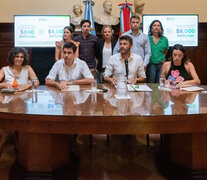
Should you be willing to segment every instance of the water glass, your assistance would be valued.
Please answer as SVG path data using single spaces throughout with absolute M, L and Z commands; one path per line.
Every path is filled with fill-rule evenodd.
M 159 83 L 160 89 L 164 89 L 165 87 L 166 79 L 164 75 L 160 75 Z
M 91 96 L 91 104 L 94 105 L 97 103 L 97 93 L 93 93 L 92 91 Z
M 96 79 L 93 79 L 91 83 L 91 92 L 97 92 L 97 83 Z
M 38 80 L 36 79 L 32 79 L 32 90 L 33 92 L 37 92 L 38 86 Z
M 33 93 L 32 94 L 32 103 L 37 103 L 38 99 L 38 95 L 37 91 Z

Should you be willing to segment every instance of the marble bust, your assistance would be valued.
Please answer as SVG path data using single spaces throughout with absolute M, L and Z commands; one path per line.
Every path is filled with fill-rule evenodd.
M 136 15 L 140 17 L 140 22 L 142 22 L 142 14 L 144 9 L 145 3 L 141 0 L 134 0 L 134 8 L 135 10 L 134 15 Z
M 83 14 L 82 6 L 80 4 L 77 4 L 73 5 L 73 12 L 75 16 L 72 16 L 71 19 L 71 23 L 75 25 L 75 27 L 76 31 L 80 31 L 80 23 L 82 19 L 83 21 L 82 12 Z
M 117 25 L 119 22 L 119 18 L 111 14 L 112 10 L 112 2 L 110 0 L 106 0 L 103 2 L 103 6 L 104 12 L 102 12 L 99 16 L 95 16 L 94 19 L 96 23 L 103 25 Z

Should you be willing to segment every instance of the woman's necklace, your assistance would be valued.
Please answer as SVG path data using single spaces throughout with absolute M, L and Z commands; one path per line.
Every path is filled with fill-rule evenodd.
M 22 67 L 21 69 L 16 69 L 12 67 L 13 68 L 10 68 L 13 74 L 13 75 L 17 77 L 21 72 Z
M 104 44 L 105 47 L 110 48 L 111 48 L 111 42 L 107 43 L 106 41 Z
M 153 41 L 156 46 L 158 42 L 159 41 L 159 37 L 157 37 L 153 36 Z

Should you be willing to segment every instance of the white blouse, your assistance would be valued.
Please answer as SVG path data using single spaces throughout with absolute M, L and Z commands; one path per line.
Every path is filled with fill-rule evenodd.
M 102 54 L 103 54 L 102 58 L 103 56 L 102 60 L 103 58 L 102 67 L 102 68 L 106 68 L 106 64 L 107 64 L 109 59 L 112 54 L 112 50 L 111 47 L 109 48 L 105 46 L 103 48 Z
M 26 66 L 22 66 L 22 69 L 19 75 L 16 76 L 14 75 L 9 67 L 10 66 L 3 67 L 4 73 L 5 74 L 4 83 L 7 83 L 12 84 L 15 78 L 16 78 L 17 81 L 19 85 L 28 84 L 30 82 L 29 77 L 28 69 L 27 64 Z

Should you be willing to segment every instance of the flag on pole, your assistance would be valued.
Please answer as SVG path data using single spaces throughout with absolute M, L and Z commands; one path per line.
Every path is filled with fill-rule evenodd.
M 120 37 L 122 33 L 123 35 L 123 33 L 128 31 L 129 29 L 130 31 L 130 19 L 133 14 L 132 11 L 132 7 L 131 9 L 132 4 L 128 3 L 121 3 L 123 4 L 119 4 L 120 8 L 120 35 L 119 33 Z
M 86 5 L 85 6 L 84 19 L 86 19 L 90 20 L 91 24 L 90 31 L 91 34 L 96 35 L 94 21 L 93 11 L 92 6 L 94 6 L 95 3 L 91 0 L 87 0 L 82 2 Z

